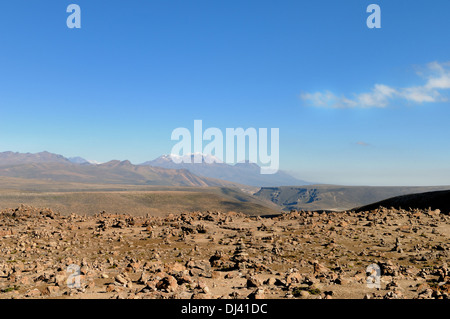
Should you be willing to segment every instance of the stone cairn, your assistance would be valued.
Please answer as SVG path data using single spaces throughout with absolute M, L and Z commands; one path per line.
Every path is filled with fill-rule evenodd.
M 245 270 L 247 262 L 248 262 L 248 255 L 247 251 L 246 246 L 242 238 L 236 243 L 236 248 L 234 252 L 232 257 L 232 261 L 234 261 L 236 265 L 236 268 Z

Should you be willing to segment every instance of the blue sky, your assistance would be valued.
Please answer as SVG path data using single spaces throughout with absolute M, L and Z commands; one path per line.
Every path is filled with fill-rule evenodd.
M 0 114 L 1 122 L 0 151 L 38 152 L 45 150 L 67 156 L 79 156 L 99 161 L 118 159 L 140 163 L 170 152 L 175 142 L 170 140 L 172 130 L 178 127 L 193 128 L 194 119 L 202 119 L 204 127 L 280 128 L 280 167 L 304 179 L 316 182 L 355 185 L 450 185 L 450 91 L 447 80 L 450 75 L 449 1 L 354 0 L 338 1 L 228 1 L 166 0 L 150 1 L 46 0 L 36 1 L 14 0 L 0 3 Z M 366 7 L 373 2 L 381 6 L 382 29 L 368 29 Z M 72 2 L 81 6 L 82 29 L 68 29 L 66 8 Z

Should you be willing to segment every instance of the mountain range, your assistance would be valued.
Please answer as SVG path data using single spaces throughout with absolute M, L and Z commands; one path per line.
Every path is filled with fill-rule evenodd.
M 22 153 L 7 151 L 5 152 L 0 152 L 0 166 L 16 165 L 34 163 L 72 163 L 69 159 L 61 155 L 51 153 L 46 151 L 37 153 Z
M 228 181 L 196 175 L 185 169 L 171 169 L 146 165 L 134 165 L 129 161 L 114 160 L 99 164 L 94 164 L 80 157 L 70 158 L 46 152 L 34 154 L 26 153 L 0 152 L 0 209 L 25 204 L 40 207 L 49 207 L 65 214 L 75 213 L 92 214 L 105 210 L 111 213 L 131 213 L 137 215 L 147 214 L 158 215 L 175 212 L 198 211 L 232 211 L 241 212 L 251 215 L 271 215 L 279 212 L 279 207 L 272 202 L 252 195 L 259 188 Z
M 87 160 L 81 157 L 75 157 L 67 158 L 63 156 L 44 151 L 39 153 L 28 153 L 6 152 L 0 153 L 0 176 L 38 179 L 84 183 L 109 183 L 139 185 L 201 186 L 218 186 L 242 188 L 246 186 L 254 187 L 288 185 L 304 185 L 309 183 L 297 179 L 282 171 L 272 175 L 260 175 L 260 167 L 256 164 L 247 162 L 231 165 L 219 162 L 208 164 L 205 160 L 201 163 L 195 164 L 175 164 L 168 155 L 162 156 L 152 161 L 148 161 L 137 166 L 128 161 L 120 161 L 114 160 L 104 163 Z M 208 157 L 203 155 L 204 160 Z
M 255 163 L 247 162 L 243 162 L 232 165 L 224 163 L 210 155 L 200 154 L 202 161 L 201 163 L 194 163 L 194 156 L 197 154 L 189 154 L 187 160 L 190 162 L 177 164 L 170 158 L 174 155 L 164 155 L 154 160 L 143 163 L 140 165 L 176 169 L 185 169 L 196 175 L 206 177 L 224 180 L 241 184 L 259 187 L 276 186 L 288 186 L 309 185 L 311 183 L 294 177 L 283 171 L 279 171 L 274 174 L 260 174 L 260 166 Z
M 63 156 L 47 152 L 43 152 L 34 154 L 25 153 L 4 152 L 0 154 L 0 176 L 27 179 L 33 179 L 60 182 L 83 183 L 112 184 L 147 185 L 178 186 L 195 186 L 199 187 L 211 186 L 238 187 L 242 186 L 231 182 L 216 179 L 197 176 L 185 169 L 166 169 L 157 167 L 132 165 L 129 161 L 122 161 L 114 160 L 101 164 L 92 164 L 87 161 L 80 158 L 76 158 L 75 162 L 68 159 Z
M 72 190 L 88 190 L 92 188 L 102 190 L 130 189 L 138 191 L 148 191 L 148 187 L 155 187 L 161 190 L 165 187 L 184 187 L 208 189 L 216 188 L 217 207 L 235 207 L 236 209 L 245 207 L 250 211 L 253 204 L 261 211 L 268 209 L 272 211 L 280 210 L 321 210 L 338 211 L 354 209 L 397 196 L 435 191 L 450 190 L 450 186 L 416 187 L 384 187 L 321 185 L 307 185 L 305 181 L 299 180 L 282 171 L 272 175 L 261 175 L 258 164 L 246 162 L 230 165 L 202 155 L 203 162 L 194 164 L 187 163 L 177 164 L 167 155 L 136 166 L 129 161 L 113 160 L 105 163 L 95 164 L 80 157 L 69 158 L 48 152 L 43 152 L 34 154 L 26 153 L 2 152 L 0 156 L 0 188 L 6 191 L 14 189 L 26 191 L 45 190 L 61 191 Z M 194 207 L 199 198 L 193 201 L 187 198 L 194 198 L 184 190 L 176 194 L 187 194 L 182 200 L 188 209 Z M 203 208 L 208 206 L 206 198 L 211 195 L 202 194 Z M 137 189 L 133 187 L 145 187 L 145 189 Z M 102 204 L 109 201 L 103 199 Z M 420 196 L 413 198 L 420 200 Z M 118 198 L 114 203 L 119 203 Z M 422 205 L 427 205 L 426 200 Z M 169 190 L 165 190 L 167 196 Z

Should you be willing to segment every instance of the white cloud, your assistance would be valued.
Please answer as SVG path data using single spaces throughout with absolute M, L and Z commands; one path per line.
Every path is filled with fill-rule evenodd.
M 432 102 L 436 102 L 440 100 L 439 97 L 439 93 L 435 90 L 431 90 L 424 87 L 413 87 L 409 88 L 404 88 L 400 93 L 400 97 L 401 97 L 409 101 L 415 102 L 417 103 Z
M 326 92 L 322 93 L 323 92 L 309 93 L 305 93 L 301 95 L 303 100 L 310 100 L 314 105 L 321 106 L 327 106 L 331 104 L 334 104 L 338 100 L 336 96 L 327 90 Z
M 363 107 L 385 107 L 388 103 L 389 99 L 393 97 L 397 92 L 396 90 L 388 86 L 381 84 L 376 84 L 371 92 L 359 94 L 357 97 L 355 105 L 359 105 Z
M 433 78 L 429 79 L 429 80 L 425 87 L 429 89 L 450 89 L 450 76 L 448 75 L 444 75 L 438 78 Z
M 447 98 L 441 94 L 441 91 L 450 90 L 450 63 L 445 63 L 431 62 L 427 66 L 425 71 L 417 74 L 427 79 L 426 83 L 422 86 L 416 86 L 401 88 L 397 89 L 384 84 L 375 84 L 371 91 L 357 94 L 352 94 L 352 99 L 345 96 L 337 96 L 330 91 L 310 93 L 302 93 L 300 98 L 313 106 L 321 107 L 342 108 L 351 108 L 356 107 L 365 108 L 378 107 L 380 108 L 388 106 L 392 100 L 402 100 L 417 103 L 430 103 L 447 101 Z

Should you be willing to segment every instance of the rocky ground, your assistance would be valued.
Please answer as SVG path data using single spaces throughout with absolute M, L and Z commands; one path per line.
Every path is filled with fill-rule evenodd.
M 62 216 L 50 210 L 23 206 L 16 209 L 5 210 L 0 213 L 0 298 L 158 298 L 162 299 L 235 298 L 271 299 L 276 298 L 427 298 L 449 299 L 450 292 L 450 216 L 432 210 L 415 210 L 409 211 L 380 208 L 369 212 L 343 212 L 337 213 L 293 212 L 270 218 L 252 217 L 236 213 L 201 212 L 162 217 L 111 215 L 104 212 L 90 217 L 74 215 Z M 380 288 L 368 287 L 366 269 L 373 263 L 381 268 Z

